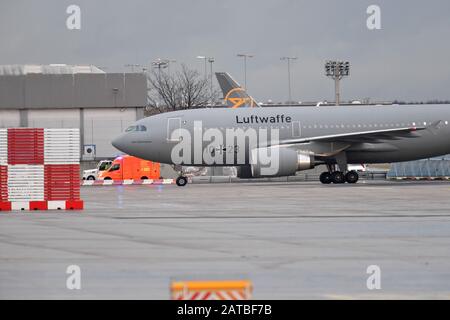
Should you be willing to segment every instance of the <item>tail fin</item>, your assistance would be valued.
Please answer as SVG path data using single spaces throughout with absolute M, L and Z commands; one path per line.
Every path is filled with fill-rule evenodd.
M 218 81 L 224 96 L 224 99 L 228 107 L 232 108 L 249 107 L 260 107 L 260 105 L 250 96 L 246 92 L 228 73 L 224 72 L 216 72 L 216 77 Z

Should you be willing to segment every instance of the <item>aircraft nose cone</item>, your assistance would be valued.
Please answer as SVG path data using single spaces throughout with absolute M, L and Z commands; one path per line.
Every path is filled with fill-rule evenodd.
M 111 142 L 113 146 L 117 149 L 121 151 L 125 151 L 123 150 L 125 146 L 124 139 L 123 135 L 120 135 L 120 136 L 116 138 Z

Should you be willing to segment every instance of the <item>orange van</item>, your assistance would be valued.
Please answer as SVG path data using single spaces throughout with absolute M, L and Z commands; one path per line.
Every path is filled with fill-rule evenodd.
M 160 176 L 160 164 L 155 162 L 145 160 L 135 157 L 128 155 L 124 155 L 116 158 L 112 163 L 109 169 L 100 172 L 98 178 L 101 180 L 118 180 L 135 179 L 133 180 L 142 179 L 142 180 L 149 179 L 158 179 Z

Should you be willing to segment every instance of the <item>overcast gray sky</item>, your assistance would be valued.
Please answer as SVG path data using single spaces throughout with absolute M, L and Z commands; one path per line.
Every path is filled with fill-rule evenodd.
M 51 63 L 90 64 L 107 67 L 106 71 L 123 71 L 127 63 L 146 64 L 158 57 L 176 59 L 178 64 L 183 62 L 203 73 L 203 62 L 194 57 L 198 55 L 215 56 L 214 71 L 227 71 L 243 84 L 243 63 L 235 55 L 241 51 L 256 55 L 248 63 L 248 91 L 258 100 L 287 100 L 287 65 L 279 59 L 284 55 L 298 56 L 292 67 L 292 95 L 296 100 L 305 101 L 328 99 L 333 101 L 334 83 L 324 76 L 323 65 L 326 59 L 343 59 L 351 61 L 351 76 L 342 82 L 342 99 L 354 99 L 368 97 L 379 100 L 403 99 L 407 100 L 450 99 L 450 0 L 419 1 L 415 0 L 345 0 L 253 0 L 101 0 L 10 1 L 0 0 L 0 64 Z M 366 26 L 367 7 L 374 3 L 381 7 L 382 30 L 368 30 Z M 81 30 L 67 30 L 66 25 L 66 9 L 71 3 L 81 7 Z

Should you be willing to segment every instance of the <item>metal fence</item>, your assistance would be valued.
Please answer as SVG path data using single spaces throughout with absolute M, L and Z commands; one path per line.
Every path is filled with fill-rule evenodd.
M 439 158 L 435 158 L 423 160 L 414 161 L 397 163 L 393 163 L 387 175 L 388 178 L 407 177 L 417 177 L 421 178 L 430 177 L 450 177 L 450 156 L 446 156 Z

